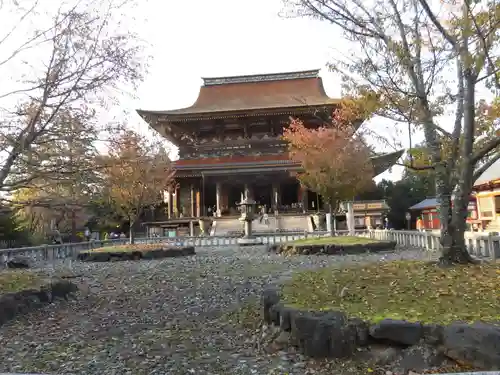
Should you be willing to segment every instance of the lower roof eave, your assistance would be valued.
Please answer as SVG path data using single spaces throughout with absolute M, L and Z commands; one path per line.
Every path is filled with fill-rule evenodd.
M 187 171 L 178 171 L 175 176 L 178 178 L 212 176 L 225 176 L 233 174 L 238 174 L 242 175 L 249 174 L 258 174 L 270 172 L 291 172 L 295 171 L 300 170 L 300 166 L 288 166 L 282 166 L 262 168 L 245 168 L 237 169 L 239 168 L 229 169 L 219 169 Z

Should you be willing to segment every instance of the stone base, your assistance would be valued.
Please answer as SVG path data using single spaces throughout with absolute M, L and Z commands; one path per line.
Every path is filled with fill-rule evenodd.
M 317 358 L 338 358 L 353 357 L 362 352 L 371 361 L 375 362 L 380 366 L 389 366 L 393 374 L 408 374 L 412 371 L 437 374 L 439 369 L 450 367 L 455 369 L 457 364 L 468 366 L 474 370 L 492 370 L 500 368 L 500 354 L 497 349 L 500 342 L 500 328 L 497 324 L 479 323 L 468 324 L 459 322 L 447 325 L 413 322 L 402 320 L 384 319 L 377 323 L 367 322 L 357 318 L 349 318 L 344 312 L 332 310 L 322 311 L 307 310 L 285 305 L 282 300 L 280 286 L 272 285 L 265 287 L 261 299 L 265 324 L 276 326 L 289 340 L 288 344 L 297 348 L 300 353 L 308 357 Z
M 139 260 L 143 259 L 148 260 L 158 259 L 170 257 L 175 257 L 195 255 L 195 248 L 192 246 L 188 246 L 184 247 L 160 247 L 156 249 L 140 251 L 141 250 L 129 251 L 119 251 L 115 252 L 109 251 L 104 252 L 94 251 L 83 251 L 78 254 L 78 260 L 89 262 L 105 262 L 116 261 Z
M 307 245 L 279 244 L 272 245 L 269 249 L 269 251 L 284 255 L 333 255 L 356 254 L 360 254 L 368 252 L 374 252 L 393 251 L 396 247 L 397 243 L 393 241 L 378 241 L 370 243 L 347 245 L 326 244 L 314 245 L 315 244 Z
M 10 293 L 0 294 L 0 326 L 1 326 L 17 316 L 22 315 L 39 308 L 45 305 L 53 302 L 58 299 L 63 299 L 68 300 L 69 297 L 74 297 L 74 293 L 78 291 L 77 285 L 69 281 L 58 278 L 52 278 L 39 288 L 28 289 Z
M 263 245 L 263 243 L 262 241 L 257 239 L 258 238 L 240 238 L 237 240 L 237 244 L 240 246 L 250 246 Z

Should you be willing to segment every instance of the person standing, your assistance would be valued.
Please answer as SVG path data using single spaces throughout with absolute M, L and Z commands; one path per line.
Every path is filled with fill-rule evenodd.
M 88 227 L 86 229 L 85 227 L 84 235 L 85 239 L 87 242 L 90 241 L 91 235 L 91 233 Z
M 416 225 L 418 231 L 423 231 L 424 229 L 424 223 L 421 217 L 419 216 L 417 220 Z
M 63 243 L 62 236 L 58 228 L 55 228 L 53 232 L 53 244 L 61 244 Z

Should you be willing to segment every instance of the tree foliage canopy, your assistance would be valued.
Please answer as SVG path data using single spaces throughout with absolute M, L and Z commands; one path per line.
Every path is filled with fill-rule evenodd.
M 442 1 L 438 3 L 421 0 L 284 0 L 287 15 L 311 17 L 329 22 L 338 27 L 349 44 L 349 50 L 339 53 L 340 58 L 330 63 L 330 68 L 342 75 L 345 91 L 352 95 L 368 98 L 370 104 L 375 97 L 380 105 L 373 107 L 374 113 L 409 125 L 412 131 L 422 131 L 425 138 L 426 166 L 434 175 L 440 208 L 442 258 L 443 263 L 462 263 L 472 261 L 466 250 L 464 235 L 469 197 L 475 180 L 484 169 L 500 158 L 498 122 L 484 115 L 484 104 L 479 101 L 478 93 L 482 86 L 496 91 L 500 86 L 500 4 L 495 1 Z M 439 117 L 444 114 L 452 117 L 450 128 L 442 125 Z M 495 102 L 490 104 L 494 114 Z
M 355 128 L 351 122 L 358 118 L 357 116 L 350 117 L 350 111 L 346 117 L 343 111 L 339 110 L 334 114 L 332 124 L 314 129 L 307 128 L 303 122 L 297 119 L 293 119 L 289 127 L 284 130 L 283 138 L 288 141 L 291 159 L 301 163 L 303 170 L 297 176 L 301 184 L 324 197 L 335 211 L 338 203 L 343 200 L 353 199 L 357 193 L 371 187 L 373 175 L 372 165 L 370 161 L 370 150 L 362 139 L 355 135 Z
M 116 135 L 112 141 L 108 156 L 103 156 L 103 162 L 105 166 L 103 170 L 104 192 L 116 213 L 128 219 L 130 223 L 131 231 L 133 225 L 140 216 L 144 209 L 161 202 L 163 198 L 163 192 L 169 189 L 174 182 L 174 173 L 172 163 L 162 145 L 144 138 L 135 132 L 128 130 Z

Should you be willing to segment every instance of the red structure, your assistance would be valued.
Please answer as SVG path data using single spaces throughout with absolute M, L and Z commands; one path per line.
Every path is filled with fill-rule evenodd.
M 423 219 L 425 229 L 438 230 L 440 229 L 439 208 L 439 204 L 436 198 L 428 198 L 409 208 L 409 210 L 414 212 L 414 214 L 419 216 Z M 475 197 L 471 197 L 469 202 L 468 209 L 468 216 L 467 223 L 472 224 L 477 223 L 477 206 Z

